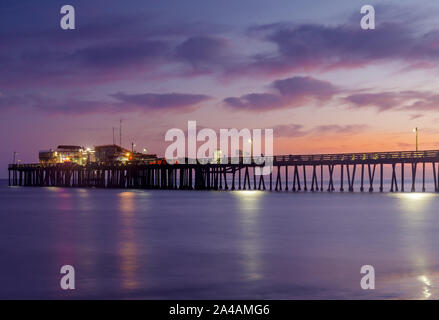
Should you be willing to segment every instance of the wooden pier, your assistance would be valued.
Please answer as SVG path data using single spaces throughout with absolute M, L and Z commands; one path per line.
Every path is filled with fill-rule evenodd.
M 427 151 L 411 151 L 302 155 L 283 155 L 270 158 L 273 170 L 265 176 L 256 174 L 255 168 L 265 166 L 253 162 L 245 163 L 244 158 L 234 159 L 236 163 L 232 165 L 232 159 L 223 159 L 228 163 L 190 164 L 162 164 L 116 163 L 80 165 L 70 163 L 58 164 L 9 164 L 9 186 L 73 187 L 120 188 L 200 190 L 235 190 L 314 191 L 377 191 L 384 192 L 384 179 L 391 178 L 390 192 L 416 191 L 416 180 L 422 182 L 421 192 L 426 192 L 426 176 L 429 170 L 434 182 L 434 189 L 429 191 L 439 192 L 439 150 L 429 150 Z M 408 175 L 410 186 L 406 188 L 406 170 L 410 171 Z M 390 176 L 385 177 L 385 171 L 390 172 Z

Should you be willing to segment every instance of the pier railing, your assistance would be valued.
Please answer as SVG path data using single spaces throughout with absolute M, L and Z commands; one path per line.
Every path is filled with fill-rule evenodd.
M 54 164 L 9 164 L 9 186 L 49 186 L 72 187 L 129 188 L 191 189 L 206 190 L 228 189 L 231 181 L 231 190 L 240 189 L 308 191 L 323 191 L 325 183 L 328 191 L 335 191 L 335 171 L 339 175 L 340 191 L 344 191 L 344 185 L 347 181 L 348 191 L 354 191 L 356 175 L 360 181 L 360 191 L 374 191 L 374 182 L 379 174 L 379 190 L 384 191 L 384 166 L 391 166 L 391 184 L 390 191 L 405 191 L 405 173 L 407 165 L 411 170 L 411 191 L 415 191 L 418 164 L 422 167 L 422 191 L 425 191 L 426 165 L 431 165 L 434 184 L 434 191 L 439 192 L 439 150 L 425 150 L 421 151 L 403 151 L 301 155 L 278 155 L 271 157 L 245 157 L 195 160 L 179 159 L 174 164 L 159 160 L 154 163 L 136 162 L 119 163 L 115 162 L 92 163 L 84 166 L 72 163 Z M 271 166 L 272 170 L 264 170 L 262 176 L 258 166 Z M 306 174 L 311 168 L 311 179 Z
M 366 161 L 370 160 L 374 161 L 381 160 L 416 160 L 416 161 L 424 159 L 439 159 L 439 150 L 426 150 L 424 151 L 403 151 L 381 152 L 352 153 L 328 154 L 295 155 L 282 155 L 273 157 L 273 163 L 315 162 L 322 161 L 328 162 L 337 161 Z
M 380 162 L 389 163 L 403 161 L 408 163 L 412 162 L 429 161 L 439 161 L 439 150 L 425 150 L 421 151 L 402 151 L 380 152 L 352 153 L 324 154 L 294 155 L 277 155 L 270 157 L 266 156 L 244 157 L 226 157 L 215 159 L 203 159 L 193 160 L 186 158 L 184 159 L 180 158 L 174 164 L 211 164 L 257 164 L 261 165 L 265 163 L 269 163 L 275 165 L 316 163 L 321 162 L 327 163 L 344 162 L 344 163 L 355 162 L 359 163 L 364 162 Z M 54 168 L 63 166 L 79 167 L 80 165 L 73 163 L 32 163 L 30 164 L 9 164 L 9 169 L 20 168 Z M 85 165 L 85 167 L 89 166 L 94 167 L 100 166 L 123 167 L 137 165 L 160 165 L 173 164 L 164 162 L 161 164 L 151 164 L 147 162 L 102 162 Z

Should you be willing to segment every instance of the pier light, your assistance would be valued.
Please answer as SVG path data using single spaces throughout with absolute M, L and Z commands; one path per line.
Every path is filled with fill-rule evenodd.
M 13 164 L 16 164 L 16 157 L 19 153 L 14 151 L 13 154 Z
M 413 129 L 413 133 L 415 133 L 416 137 L 416 151 L 418 151 L 418 127 L 416 127 Z

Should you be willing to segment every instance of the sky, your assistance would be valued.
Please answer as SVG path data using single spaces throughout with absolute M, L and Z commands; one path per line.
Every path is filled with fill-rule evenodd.
M 123 119 L 123 145 L 129 149 L 133 141 L 139 149 L 162 155 L 169 143 L 165 141 L 165 132 L 172 128 L 186 129 L 188 120 L 195 120 L 200 128 L 274 128 L 274 150 L 276 154 L 413 150 L 415 146 L 414 127 L 418 127 L 420 149 L 438 149 L 439 93 L 438 83 L 439 31 L 436 21 L 439 14 L 439 4 L 434 1 L 400 1 L 315 0 L 311 1 L 279 0 L 202 1 L 90 0 L 1 0 L 0 5 L 0 165 L 0 177 L 7 175 L 6 169 L 16 151 L 23 164 L 38 162 L 38 151 L 66 144 L 88 147 L 113 143 L 113 128 Z M 366 4 L 374 5 L 376 13 L 376 30 L 362 30 L 360 8 Z M 76 16 L 76 30 L 60 29 L 61 6 L 74 5 Z

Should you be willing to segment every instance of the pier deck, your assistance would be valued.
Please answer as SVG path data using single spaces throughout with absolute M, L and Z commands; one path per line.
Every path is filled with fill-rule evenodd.
M 433 178 L 435 192 L 439 192 L 439 150 L 426 150 L 422 151 L 405 151 L 329 154 L 301 155 L 282 155 L 265 159 L 273 169 L 268 175 L 257 175 L 255 168 L 265 166 L 258 159 L 238 158 L 223 159 L 218 163 L 201 164 L 197 162 L 183 164 L 95 163 L 83 166 L 71 163 L 57 164 L 9 164 L 9 186 L 38 186 L 124 188 L 202 190 L 250 190 L 335 191 L 336 172 L 339 191 L 348 191 L 353 192 L 356 181 L 360 191 L 373 192 L 378 182 L 378 191 L 384 191 L 384 173 L 390 171 L 391 179 L 390 191 L 415 191 L 417 178 L 422 181 L 422 192 L 426 191 L 426 175 L 429 171 Z M 411 187 L 406 190 L 405 172 L 409 166 Z M 417 177 L 418 168 L 421 176 Z M 427 166 L 431 169 L 426 171 Z

